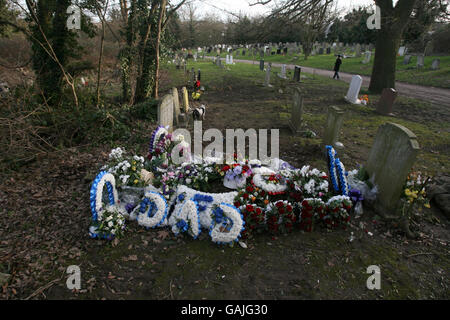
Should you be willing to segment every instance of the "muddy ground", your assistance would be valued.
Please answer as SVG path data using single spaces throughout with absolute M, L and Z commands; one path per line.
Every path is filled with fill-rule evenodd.
M 146 230 L 131 222 L 123 239 L 109 243 L 89 239 L 87 231 L 90 223 L 89 190 L 92 181 L 110 150 L 109 146 L 73 149 L 53 154 L 17 172 L 2 176 L 0 183 L 0 272 L 11 274 L 9 282 L 1 289 L 1 299 L 283 299 L 449 299 L 449 222 L 435 207 L 417 214 L 412 227 L 421 234 L 419 240 L 408 240 L 395 224 L 385 222 L 366 207 L 362 218 L 353 220 L 351 229 L 333 231 L 319 230 L 309 233 L 297 230 L 286 236 L 273 237 L 268 234 L 262 234 L 246 241 L 248 248 L 216 246 L 204 232 L 196 242 L 186 236 L 174 237 L 168 229 Z M 318 79 L 306 79 L 302 87 L 305 97 L 305 118 L 308 128 L 318 134 L 318 139 L 291 135 L 287 125 L 291 95 L 290 84 L 282 84 L 283 94 L 275 87 L 271 89 L 262 87 L 262 76 L 254 80 L 240 78 L 231 72 L 203 78 L 208 90 L 202 100 L 209 106 L 203 128 L 253 128 L 280 128 L 280 156 L 298 168 L 306 163 L 326 170 L 319 138 L 322 134 L 326 105 L 342 105 L 346 87 Z M 344 123 L 342 139 L 348 150 L 342 158 L 347 168 L 352 169 L 366 160 L 378 126 L 385 118 L 373 118 L 370 107 L 346 106 L 350 115 Z M 450 117 L 448 108 L 430 105 L 425 108 L 410 100 L 402 100 L 397 105 L 398 120 L 416 124 L 419 131 L 429 127 L 431 140 L 441 125 L 434 120 L 436 112 L 447 124 Z M 418 166 L 431 168 L 433 172 L 447 171 L 448 139 L 438 143 L 425 145 L 423 155 L 418 161 Z M 82 273 L 82 291 L 72 292 L 66 288 L 66 268 L 70 265 L 79 265 Z M 382 290 L 369 291 L 366 286 L 369 265 L 377 265 L 381 268 Z M 202 66 L 206 72 L 212 67 Z M 142 145 L 141 153 L 147 148 Z

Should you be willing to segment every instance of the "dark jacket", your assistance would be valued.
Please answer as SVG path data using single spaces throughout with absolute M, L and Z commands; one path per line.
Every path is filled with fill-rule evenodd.
M 334 70 L 334 71 L 338 72 L 342 63 L 342 60 L 338 57 L 335 63 Z

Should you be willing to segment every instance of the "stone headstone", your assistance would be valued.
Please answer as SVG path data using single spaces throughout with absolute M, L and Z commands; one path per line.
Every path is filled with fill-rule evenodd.
M 327 111 L 327 120 L 325 129 L 323 137 L 323 145 L 329 145 L 334 146 L 338 141 L 340 132 L 342 125 L 345 112 L 341 109 L 335 106 L 330 106 Z
M 345 97 L 345 100 L 353 104 L 361 104 L 361 102 L 358 97 L 361 88 L 362 82 L 362 77 L 358 75 L 353 75 L 347 94 Z
M 272 63 L 269 63 L 268 68 L 267 66 L 266 72 L 264 86 L 267 87 L 271 87 L 270 80 L 271 73 Z
M 234 63 L 233 59 L 233 55 L 230 55 L 230 64 L 233 65 Z
M 371 51 L 367 51 L 366 50 L 364 59 L 362 63 L 365 64 L 370 63 L 371 57 L 371 53 L 372 55 Z
M 326 48 L 326 52 L 327 56 L 329 54 L 331 54 L 331 48 L 329 47 Z
M 300 82 L 301 74 L 301 67 L 299 66 L 295 66 L 294 76 L 293 80 L 297 82 Z
M 264 60 L 260 60 L 260 70 L 263 71 L 264 71 Z
M 401 48 L 400 46 L 398 53 L 400 56 L 404 56 L 406 52 L 406 47 L 402 46 Z
M 175 126 L 176 125 L 178 126 L 180 111 L 180 105 L 178 92 L 177 88 L 174 87 L 172 90 L 173 100 L 173 104 L 174 114 L 173 114 Z
M 174 107 L 173 95 L 171 94 L 169 95 L 165 95 L 160 102 L 157 110 L 158 124 L 165 127 L 169 126 L 169 129 L 171 133 L 173 129 Z
M 411 57 L 412 59 L 411 55 L 405 55 L 404 57 L 403 64 L 406 65 L 408 65 L 411 61 Z
M 393 111 L 393 106 L 394 102 L 397 97 L 398 94 L 396 90 L 392 88 L 387 88 L 383 89 L 382 94 L 377 106 L 376 112 L 383 115 L 393 116 L 392 109 Z
M 386 123 L 379 128 L 375 141 L 369 154 L 369 158 L 365 167 L 373 184 L 377 186 L 378 192 L 375 204 L 375 208 L 378 213 L 384 216 L 391 216 L 395 214 L 398 206 L 400 197 L 403 191 L 403 186 L 420 150 L 416 135 L 405 127 L 394 123 Z
M 423 68 L 424 66 L 424 57 L 423 55 L 419 55 L 418 57 L 417 55 L 417 68 Z
M 286 66 L 284 63 L 281 68 L 281 73 L 278 74 L 279 77 L 283 79 L 287 79 L 286 74 Z
M 290 127 L 294 134 L 300 132 L 302 121 L 303 99 L 302 95 L 301 94 L 300 88 L 296 87 L 294 88 L 293 103 L 291 113 L 291 118 L 289 124 Z
M 324 53 L 324 49 L 325 48 L 321 47 L 319 49 L 319 55 L 323 55 Z
M 360 56 L 361 58 L 361 46 L 362 45 L 358 44 L 357 43 L 356 48 L 355 56 L 359 58 Z
M 440 67 L 440 59 L 434 59 L 431 66 L 431 70 L 438 70 Z
M 189 99 L 188 92 L 186 87 L 184 87 L 182 88 L 183 104 L 183 109 L 184 113 L 188 113 L 189 107 Z

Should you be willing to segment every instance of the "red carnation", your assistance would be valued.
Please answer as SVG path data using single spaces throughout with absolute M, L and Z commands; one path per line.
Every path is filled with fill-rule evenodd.
M 256 208 L 256 212 L 258 215 L 262 213 L 262 212 L 261 208 Z
M 245 199 L 248 199 L 249 197 L 249 195 L 247 193 L 243 195 L 244 200 Z
M 248 212 L 253 212 L 254 209 L 252 205 L 248 205 L 247 204 L 246 209 Z
M 254 190 L 254 188 L 250 186 L 249 186 L 246 188 L 247 192 L 253 192 Z
M 288 205 L 287 207 L 287 211 L 290 212 L 292 212 L 293 209 L 292 206 Z
M 240 202 L 235 202 L 234 205 L 237 209 L 238 208 L 241 206 Z
M 230 168 L 231 167 L 227 165 L 223 167 L 222 170 L 223 171 L 225 172 L 229 170 Z
M 279 213 L 282 214 L 284 214 L 285 213 L 285 209 L 281 207 L 279 209 Z
M 281 202 L 277 202 L 276 204 L 276 207 L 280 208 L 283 207 L 283 202 L 279 201 Z

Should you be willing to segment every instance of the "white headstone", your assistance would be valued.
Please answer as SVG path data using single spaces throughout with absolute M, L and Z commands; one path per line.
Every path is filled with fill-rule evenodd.
M 286 66 L 284 63 L 281 68 L 281 73 L 277 75 L 281 78 L 286 79 L 287 79 L 286 72 Z
M 398 53 L 400 56 L 404 56 L 404 55 L 406 52 L 406 47 L 402 46 L 401 48 L 400 46 Z
M 345 96 L 345 100 L 353 104 L 361 104 L 361 102 L 358 98 L 359 93 L 361 88 L 362 82 L 363 81 L 361 76 L 357 75 L 353 75 L 347 95 Z
M 423 55 L 419 55 L 418 57 L 417 55 L 417 68 L 423 68 L 424 66 L 424 57 Z
M 270 81 L 271 71 L 272 63 L 269 63 L 268 68 L 267 66 L 266 72 L 264 86 L 269 87 L 271 87 Z
M 369 63 L 371 59 L 371 53 L 372 55 L 371 51 L 367 51 L 366 50 L 364 59 L 362 63 L 365 64 Z

